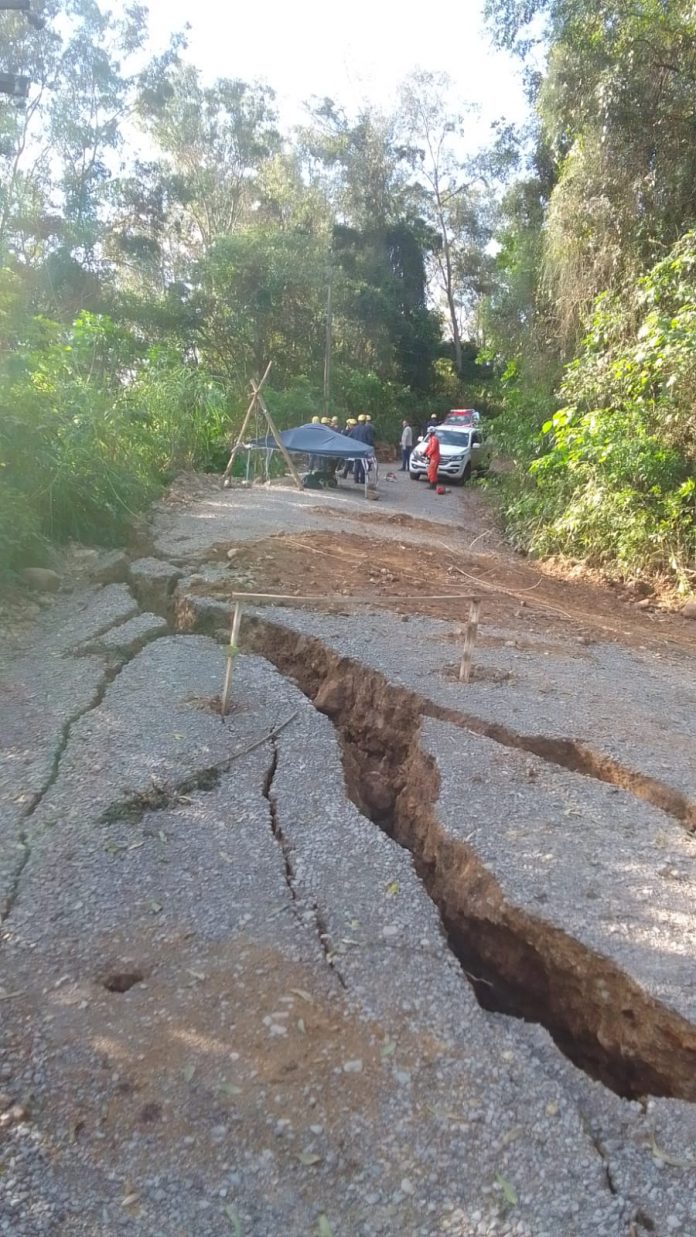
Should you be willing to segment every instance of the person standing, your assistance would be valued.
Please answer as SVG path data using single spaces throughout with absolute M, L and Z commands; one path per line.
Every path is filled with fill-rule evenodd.
M 436 414 L 432 413 L 423 428 L 422 434 L 423 438 L 427 437 L 428 433 L 436 428 L 439 423 Z
M 434 430 L 430 430 L 422 453 L 428 458 L 427 476 L 430 489 L 436 489 L 438 471 L 440 463 L 440 445 L 439 440 Z
M 352 432 L 351 437 L 362 444 L 370 445 L 371 429 L 367 424 L 365 415 L 361 414 L 358 418 L 358 423 Z M 362 458 L 356 458 L 354 464 L 354 468 L 353 472 L 355 484 L 362 484 L 365 479 L 365 468 Z
M 367 444 L 374 447 L 375 441 L 375 433 L 370 414 L 365 414 L 365 432 L 367 436 L 365 440 Z
M 408 471 L 409 467 L 410 457 L 413 446 L 413 433 L 412 428 L 407 420 L 402 421 L 402 431 L 400 443 L 402 460 L 401 471 Z

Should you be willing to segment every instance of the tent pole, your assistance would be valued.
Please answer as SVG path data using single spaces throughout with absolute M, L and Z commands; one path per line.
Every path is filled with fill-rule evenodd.
M 252 386 L 254 393 L 252 399 L 245 416 L 237 439 L 233 447 L 227 466 L 223 475 L 223 485 L 226 485 L 229 480 L 234 464 L 236 455 L 243 442 L 246 429 L 259 397 L 259 393 L 267 378 L 271 368 L 272 362 L 269 362 L 265 372 L 257 387 L 253 382 Z
M 260 387 L 258 388 L 252 383 L 260 407 L 278 447 L 282 454 L 294 481 L 300 491 L 304 490 L 301 479 L 289 454 L 280 436 L 276 426 L 263 398 L 260 394 Z

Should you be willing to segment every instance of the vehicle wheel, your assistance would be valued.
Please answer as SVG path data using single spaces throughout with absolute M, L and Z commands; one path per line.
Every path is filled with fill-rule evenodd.
M 410 479 L 413 481 L 419 481 L 422 474 L 418 473 L 409 472 Z
M 471 479 L 472 471 L 470 461 L 466 466 L 463 474 L 460 481 L 460 484 L 464 485 Z

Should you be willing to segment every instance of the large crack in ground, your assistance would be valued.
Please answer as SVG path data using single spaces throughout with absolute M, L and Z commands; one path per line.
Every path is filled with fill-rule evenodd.
M 479 716 L 441 705 L 424 696 L 412 693 L 417 702 L 420 715 L 443 721 L 491 739 L 503 746 L 527 752 L 561 768 L 613 786 L 626 792 L 675 818 L 690 832 L 696 832 L 696 800 L 659 779 L 638 771 L 576 739 L 522 734 L 501 723 L 487 721 Z M 221 624 L 228 618 L 229 606 L 219 601 L 206 609 L 197 607 L 195 597 L 184 595 L 171 608 L 170 617 L 175 627 L 182 631 L 196 631 L 217 636 Z
M 423 715 L 447 722 L 484 736 L 504 746 L 525 751 L 564 769 L 614 786 L 676 818 L 691 832 L 696 831 L 696 802 L 662 781 L 636 771 L 576 740 L 564 738 L 551 738 L 535 735 L 522 735 L 499 723 L 489 723 L 478 717 L 437 705 L 424 699 L 422 706 Z
M 392 685 L 378 672 L 339 656 L 316 639 L 260 618 L 248 618 L 243 627 L 243 647 L 269 659 L 281 673 L 293 679 L 318 710 L 331 718 L 341 738 L 347 793 L 359 810 L 412 854 L 419 874 L 438 909 L 450 944 L 483 1007 L 544 1025 L 560 1048 L 575 1064 L 622 1096 L 632 1098 L 650 1094 L 696 1099 L 696 1031 L 688 1021 L 657 1001 L 612 962 L 553 925 L 507 902 L 499 885 L 468 844 L 445 833 L 435 815 L 440 780 L 433 760 L 421 749 L 418 735 L 425 702 L 416 694 Z

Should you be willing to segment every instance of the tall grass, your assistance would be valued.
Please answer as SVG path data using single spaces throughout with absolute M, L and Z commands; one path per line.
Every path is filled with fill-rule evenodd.
M 58 541 L 73 538 L 113 545 L 123 538 L 132 515 L 146 506 L 170 478 L 182 468 L 217 466 L 224 456 L 227 416 L 224 392 L 205 374 L 163 350 L 142 353 L 137 341 L 106 318 L 84 314 L 69 329 L 46 324 L 26 343 L 19 343 L 6 357 L 0 371 L 0 572 L 12 569 L 41 556 L 41 546 L 47 537 Z

